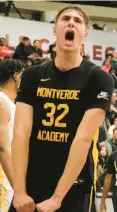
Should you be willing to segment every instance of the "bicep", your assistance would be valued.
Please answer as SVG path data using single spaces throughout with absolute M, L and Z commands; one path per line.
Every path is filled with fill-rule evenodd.
M 81 139 L 85 141 L 91 142 L 93 137 L 98 129 L 99 129 L 99 126 L 103 123 L 105 116 L 105 111 L 101 109 L 91 109 L 86 111 L 82 120 L 77 130 L 76 135 L 77 140 Z
M 22 137 L 26 139 L 27 138 L 28 140 L 31 134 L 33 119 L 33 107 L 29 105 L 24 103 L 19 102 L 17 103 L 16 104 L 16 110 L 14 124 L 14 138 Z

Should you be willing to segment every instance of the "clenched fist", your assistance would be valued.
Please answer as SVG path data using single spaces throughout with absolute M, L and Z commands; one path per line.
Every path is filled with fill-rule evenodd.
M 36 205 L 36 208 L 38 212 L 54 212 L 60 208 L 61 207 L 61 203 L 52 198 L 49 199 L 44 201 Z
M 35 204 L 32 198 L 30 197 L 25 193 L 18 193 L 18 192 L 14 194 L 14 198 L 13 202 L 14 208 L 15 208 L 17 212 L 34 212 L 35 208 Z

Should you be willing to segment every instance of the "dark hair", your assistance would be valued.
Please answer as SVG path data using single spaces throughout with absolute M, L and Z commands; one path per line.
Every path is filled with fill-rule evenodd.
M 0 61 L 0 85 L 2 85 L 6 84 L 9 79 L 14 77 L 15 72 L 16 72 L 20 73 L 23 69 L 23 65 L 20 61 L 13 59 L 8 59 Z
M 107 60 L 108 56 L 111 56 L 113 59 L 113 55 L 110 53 L 106 54 L 106 57 L 105 57 Z
M 116 72 L 116 70 L 115 69 L 111 67 L 109 71 L 110 74 L 113 70 L 114 71 Z
M 22 41 L 28 41 L 30 39 L 28 37 L 24 37 L 23 36 Z
M 113 129 L 113 134 L 117 129 L 117 127 Z
M 33 44 L 37 41 L 41 42 L 37 39 L 33 41 Z
M 6 39 L 3 37 L 0 38 L 0 43 L 3 38 L 6 42 Z
M 70 10 L 74 10 L 78 12 L 82 17 L 84 21 L 86 28 L 88 28 L 89 24 L 89 19 L 88 15 L 84 12 L 85 11 L 80 8 L 81 7 L 75 6 L 70 6 L 66 7 L 60 10 L 56 16 L 55 19 L 55 24 L 56 24 L 59 18 L 64 11 Z

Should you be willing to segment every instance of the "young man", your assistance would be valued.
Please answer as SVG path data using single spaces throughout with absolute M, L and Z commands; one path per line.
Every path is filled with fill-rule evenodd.
M 54 31 L 56 38 L 56 49 L 57 55 L 54 63 L 53 61 L 34 67 L 30 68 L 24 72 L 18 94 L 16 109 L 15 124 L 12 151 L 14 182 L 14 196 L 13 205 L 18 212 L 33 212 L 35 208 L 40 212 L 52 212 L 56 211 L 63 212 L 88 212 L 91 208 L 93 198 L 96 176 L 96 170 L 98 154 L 97 147 L 98 129 L 104 119 L 106 111 L 109 109 L 110 101 L 113 88 L 113 83 L 112 78 L 91 62 L 87 60 L 82 60 L 80 53 L 80 47 L 82 43 L 87 37 L 88 33 L 87 30 L 89 21 L 87 15 L 78 7 L 68 7 L 60 11 L 57 16 Z M 11 211 L 13 211 L 13 207 L 11 204 Z M 77 183 L 75 182 L 78 176 Z
M 100 208 L 100 212 L 106 212 L 106 199 L 108 195 L 108 193 L 110 190 L 112 186 L 112 182 L 113 182 L 113 186 L 112 190 L 113 194 L 112 199 L 113 203 L 114 211 L 115 212 L 117 211 L 117 150 L 113 152 L 110 157 L 108 163 L 107 173 L 104 184 L 103 192 Z M 114 181 L 113 179 L 114 177 Z
M 0 211 L 8 212 L 7 211 L 10 205 L 13 195 L 13 191 L 11 187 L 12 184 L 13 186 L 13 181 L 11 159 L 11 143 L 13 136 L 13 127 L 14 123 L 15 107 L 14 100 L 16 97 L 19 84 L 20 80 L 21 72 L 23 68 L 20 62 L 19 62 L 15 60 L 4 60 L 0 62 L 0 164 L 1 162 L 0 169 Z M 9 178 L 9 183 L 8 181 Z

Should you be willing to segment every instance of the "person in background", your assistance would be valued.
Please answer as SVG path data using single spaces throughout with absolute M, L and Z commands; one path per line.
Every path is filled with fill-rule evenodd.
M 34 40 L 33 45 L 32 49 L 33 47 L 33 54 L 34 52 L 35 56 L 37 56 L 37 59 L 40 58 L 44 57 L 43 56 L 42 51 L 40 47 L 41 45 L 40 46 L 40 41 L 38 40 Z
M 101 68 L 102 70 L 108 73 L 109 73 L 109 72 L 111 68 L 110 61 L 106 59 L 104 62 L 103 66 Z
M 32 66 L 33 64 L 32 60 L 30 59 L 28 59 L 24 61 L 24 67 L 25 69 Z
M 12 59 L 10 60 L 6 59 L 8 60 L 2 60 L 0 63 L 0 212 L 7 212 L 11 202 L 13 195 L 13 191 L 11 187 L 12 185 L 13 187 L 13 178 L 11 160 L 11 143 L 13 135 L 14 118 L 15 112 L 15 106 L 14 101 L 16 97 L 18 88 L 20 83 L 20 79 L 23 67 L 23 65 L 18 61 Z
M 114 122 L 114 119 L 117 115 L 117 93 L 115 89 L 112 94 L 111 102 L 110 106 L 110 110 L 107 114 L 107 118 L 108 118 L 112 126 Z
M 108 150 L 108 151 L 109 157 L 113 151 L 117 150 L 117 128 L 114 128 L 112 138 L 109 138 L 104 142 L 106 147 Z
M 115 63 L 113 59 L 114 57 L 113 56 L 113 52 L 111 53 L 106 54 L 105 59 L 105 60 L 109 60 L 110 62 L 111 67 L 113 67 Z M 104 61 L 103 64 L 104 66 Z
M 114 210 L 114 212 L 117 212 L 117 150 L 113 152 L 109 158 L 107 168 L 107 172 L 106 177 L 104 182 L 103 191 L 100 207 L 100 212 L 107 212 L 106 204 L 106 200 L 108 195 L 108 192 L 111 190 L 113 194 L 112 193 L 112 198 Z
M 117 117 L 115 117 L 114 120 L 114 124 L 109 127 L 108 132 L 107 134 L 108 138 L 112 138 L 113 134 L 113 131 L 116 127 L 117 129 Z
M 51 59 L 55 59 L 56 55 L 56 48 L 55 44 L 51 44 L 49 47 L 49 51 L 48 49 L 49 56 Z
M 8 46 L 5 38 L 0 38 L 0 58 L 2 61 L 5 57 L 9 58 L 7 57 L 11 58 L 12 56 L 12 51 Z
M 100 150 L 98 160 L 98 177 L 99 177 L 106 171 L 108 159 L 108 153 L 107 149 L 105 145 L 103 145 Z
M 98 160 L 97 173 L 97 190 L 98 192 L 102 191 L 102 189 L 104 182 L 105 177 L 107 168 L 108 158 L 109 158 L 108 151 L 105 145 L 101 146 L 100 148 Z
M 114 89 L 117 89 L 117 81 L 116 70 L 112 68 L 111 68 L 109 72 L 109 74 L 111 74 L 113 78 L 114 82 Z
M 14 53 L 13 58 L 18 59 L 24 62 L 24 60 L 29 59 L 34 60 L 35 57 L 34 56 L 32 47 L 30 43 L 30 41 L 28 37 L 23 37 L 21 42 L 16 48 Z
M 103 144 L 103 141 L 107 139 L 108 130 L 111 125 L 110 126 L 110 122 L 106 116 L 103 123 L 100 127 L 99 130 L 99 135 L 98 139 L 100 144 Z

